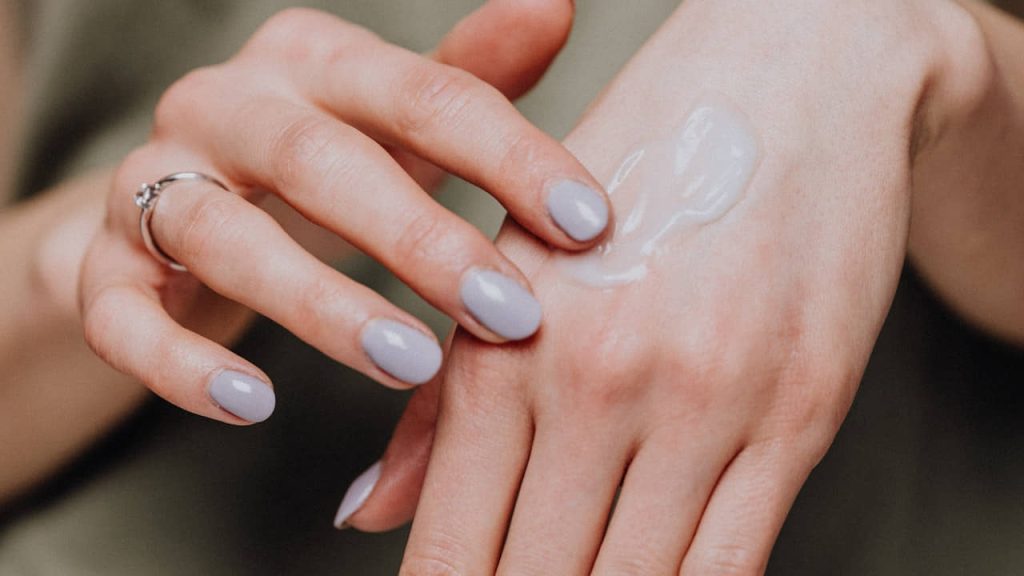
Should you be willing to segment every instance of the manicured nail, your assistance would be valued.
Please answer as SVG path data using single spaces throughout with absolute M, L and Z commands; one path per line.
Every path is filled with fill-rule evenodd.
M 347 520 L 360 509 L 371 494 L 380 478 L 381 472 L 381 464 L 379 460 L 354 480 L 348 489 L 341 503 L 334 520 L 334 526 L 338 529 L 348 528 Z
M 547 208 L 554 221 L 564 232 L 577 241 L 584 242 L 594 239 L 604 231 L 608 224 L 609 215 L 607 203 L 597 191 L 578 181 L 565 180 L 552 187 L 547 198 Z
M 498 336 L 508 340 L 519 340 L 533 335 L 539 327 L 541 319 L 541 306 L 528 290 L 512 279 L 497 272 L 486 270 L 471 270 L 465 277 L 460 288 L 461 300 L 476 320 Z
M 397 379 L 415 385 L 426 383 L 434 377 L 440 368 L 442 361 L 442 351 L 435 339 L 420 331 L 405 324 L 387 319 L 375 319 L 370 322 L 363 331 L 361 340 L 364 351 L 380 369 Z
M 276 402 L 275 394 L 269 385 L 258 378 L 239 372 L 228 370 L 224 370 L 215 377 L 209 387 L 209 393 L 213 400 L 223 409 L 244 420 L 255 423 L 264 421 L 273 413 Z

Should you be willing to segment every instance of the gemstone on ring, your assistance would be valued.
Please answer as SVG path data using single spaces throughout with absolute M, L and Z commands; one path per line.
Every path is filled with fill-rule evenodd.
M 159 199 L 164 189 L 178 182 L 185 181 L 203 181 L 214 185 L 226 191 L 231 191 L 224 184 L 214 177 L 198 172 L 178 172 L 165 177 L 153 183 L 142 183 L 133 196 L 133 202 L 140 210 L 139 229 L 146 249 L 155 259 L 172 269 L 179 272 L 187 272 L 187 268 L 175 260 L 157 245 L 150 228 L 151 219 Z

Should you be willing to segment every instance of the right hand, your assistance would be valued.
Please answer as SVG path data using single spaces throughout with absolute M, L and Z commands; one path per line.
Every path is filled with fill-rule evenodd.
M 526 338 L 536 330 L 541 315 L 523 274 L 475 228 L 431 200 L 420 184 L 436 182 L 434 164 L 490 191 L 524 227 L 551 244 L 564 249 L 584 249 L 598 241 L 607 223 L 607 200 L 596 181 L 569 152 L 522 117 L 496 87 L 512 98 L 534 84 L 563 44 L 573 17 L 568 0 L 525 3 L 493 0 L 453 29 L 432 58 L 416 56 L 334 16 L 308 10 L 290 10 L 273 17 L 228 63 L 195 71 L 171 87 L 158 105 L 151 140 L 126 158 L 112 182 L 105 225 L 96 235 L 84 261 L 79 294 L 87 342 L 109 364 L 138 378 L 163 398 L 187 410 L 235 425 L 260 421 L 271 414 L 276 400 L 265 373 L 223 347 L 239 334 L 254 310 L 272 319 L 323 352 L 391 387 L 405 387 L 429 381 L 440 367 L 441 349 L 427 327 L 377 294 L 336 272 L 302 248 L 274 219 L 251 203 L 268 193 L 281 198 L 307 218 L 375 257 L 426 299 L 477 336 L 493 342 Z M 154 240 L 164 252 L 188 268 L 190 274 L 174 273 L 145 251 L 132 198 L 139 185 L 179 171 L 199 171 L 219 179 L 238 195 L 202 182 L 178 182 L 162 196 L 150 223 Z M 549 197 L 562 183 L 570 183 L 568 198 Z

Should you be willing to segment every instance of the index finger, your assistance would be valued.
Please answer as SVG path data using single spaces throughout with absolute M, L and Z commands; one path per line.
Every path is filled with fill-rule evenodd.
M 313 54 L 289 71 L 304 94 L 323 109 L 378 140 L 405 149 L 485 189 L 501 202 L 518 222 L 539 237 L 560 248 L 581 249 L 593 245 L 609 226 L 609 203 L 601 185 L 565 147 L 530 123 L 500 91 L 469 73 L 375 39 L 352 40 L 351 25 L 331 18 L 321 18 L 309 21 L 306 37 L 339 38 L 334 49 L 312 50 Z

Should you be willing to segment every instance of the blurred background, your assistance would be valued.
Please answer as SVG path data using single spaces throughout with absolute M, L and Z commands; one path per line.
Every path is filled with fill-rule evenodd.
M 276 383 L 280 401 L 274 417 L 262 425 L 240 429 L 194 417 L 157 400 L 148 405 L 49 482 L 0 511 L 0 576 L 163 575 L 396 574 L 407 531 L 378 535 L 334 531 L 330 520 L 349 482 L 381 454 L 407 396 L 380 387 L 319 354 L 270 322 L 260 321 L 237 348 L 244 357 L 255 359 Z M 969 329 L 947 311 L 908 268 L 851 413 L 832 450 L 808 482 L 781 537 L 768 573 L 792 575 L 1024 574 L 1024 352 L 997 343 Z M 93 167 L 109 165 L 146 138 L 152 106 L 163 89 L 191 68 L 224 60 L 268 17 L 285 6 L 302 5 L 324 9 L 370 28 L 392 42 L 425 51 L 480 0 L 325 0 L 313 3 L 270 0 L 23 0 L 21 30 L 28 97 L 16 170 L 18 189 L 25 196 Z M 529 118 L 557 137 L 565 135 L 592 99 L 678 3 L 671 0 L 590 0 L 578 3 L 578 19 L 572 39 L 544 82 L 520 105 Z M 449 323 L 374 263 L 356 258 L 340 268 L 426 319 L 442 336 Z M 492 234 L 504 214 L 495 203 L 465 183 L 451 181 L 441 193 L 442 200 Z M 1024 13 L 1024 2 L 1006 2 L 1004 7 Z

